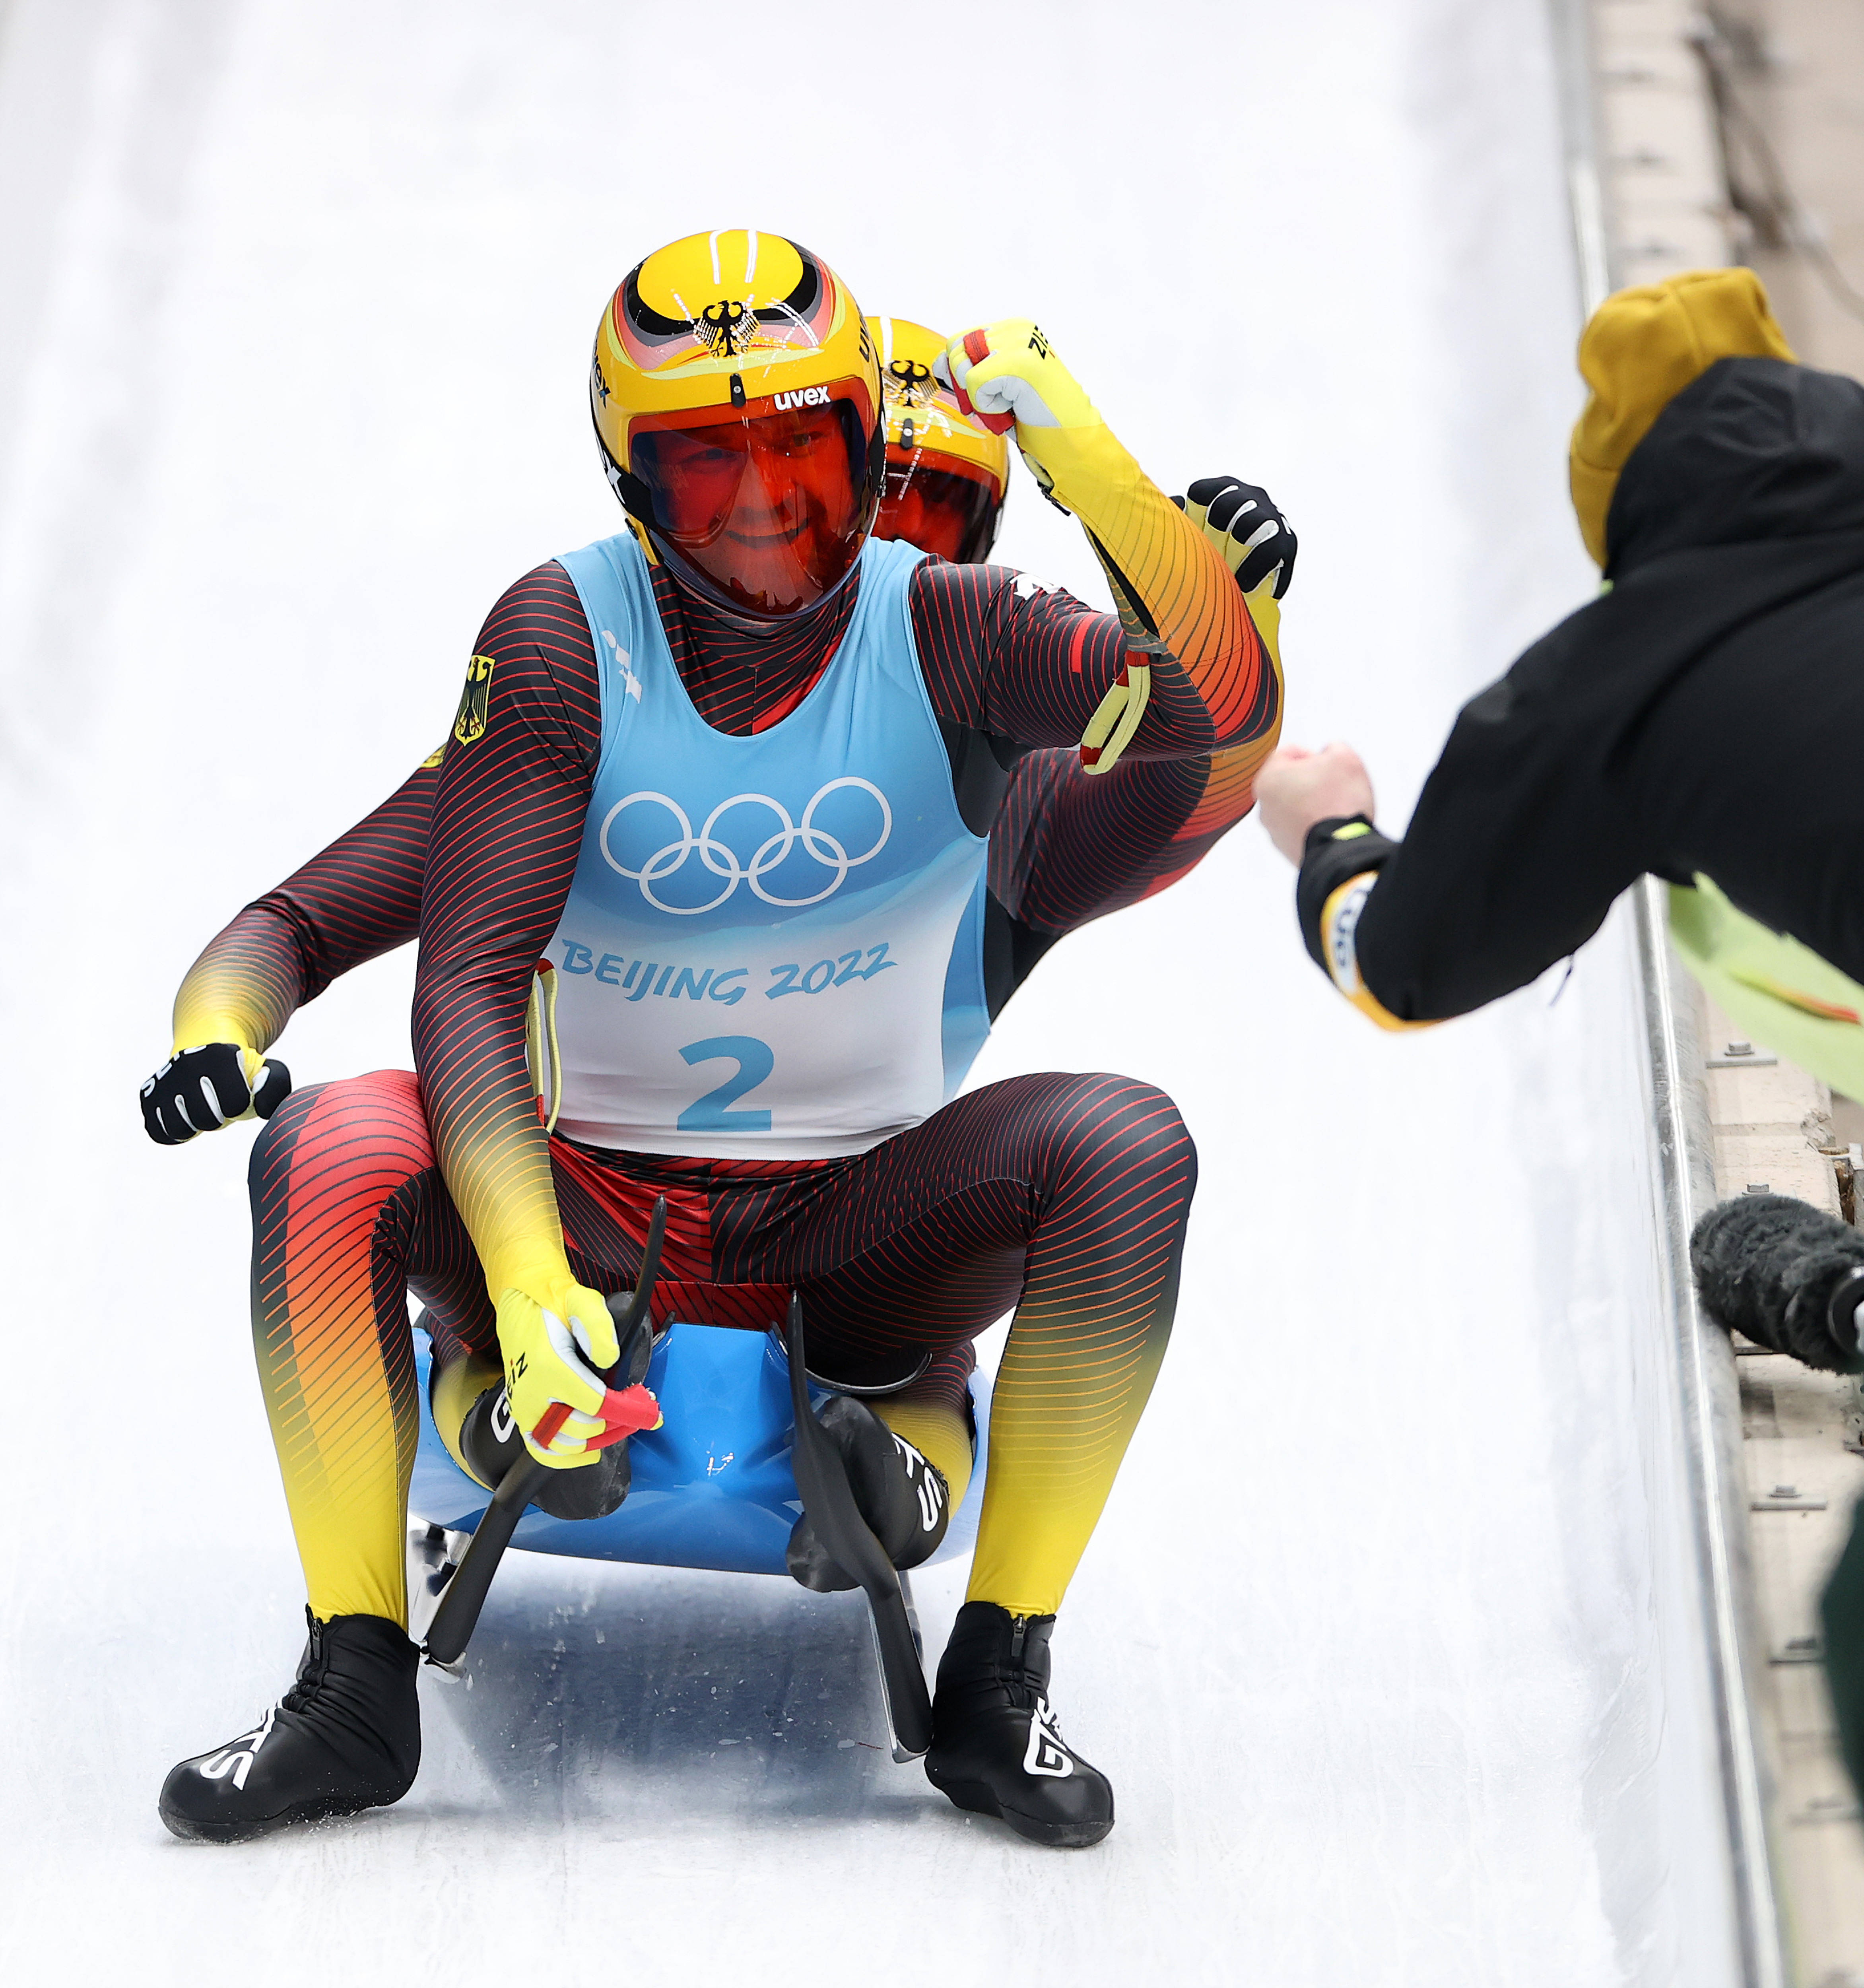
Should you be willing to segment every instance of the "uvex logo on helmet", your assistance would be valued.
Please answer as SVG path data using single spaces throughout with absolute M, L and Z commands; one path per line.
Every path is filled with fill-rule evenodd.
M 779 392 L 773 397 L 773 406 L 777 411 L 806 407 L 827 406 L 834 397 L 827 387 L 812 387 L 797 390 Z

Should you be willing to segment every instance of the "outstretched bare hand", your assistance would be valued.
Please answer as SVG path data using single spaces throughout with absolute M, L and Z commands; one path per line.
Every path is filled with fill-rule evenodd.
M 1300 864 L 1308 833 L 1320 820 L 1362 815 L 1371 819 L 1374 806 L 1373 789 L 1362 760 L 1351 746 L 1332 742 L 1316 752 L 1300 746 L 1283 746 L 1267 760 L 1256 776 L 1255 791 L 1261 820 L 1275 847 L 1293 864 Z

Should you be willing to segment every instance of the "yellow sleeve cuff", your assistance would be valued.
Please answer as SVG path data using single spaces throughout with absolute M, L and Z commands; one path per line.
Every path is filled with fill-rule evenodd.
M 1328 972 L 1335 986 L 1350 1002 L 1382 1029 L 1395 1033 L 1434 1026 L 1432 1022 L 1409 1022 L 1393 1016 L 1367 988 L 1358 967 L 1356 950 L 1356 927 L 1380 873 L 1375 870 L 1363 872 L 1340 884 L 1328 897 L 1321 916 L 1321 934 Z
M 1279 643 L 1280 604 L 1274 594 L 1274 576 L 1272 573 L 1253 593 L 1244 596 L 1246 607 L 1279 678 L 1281 669 Z
M 253 1043 L 254 1031 L 249 1022 L 219 1014 L 197 1012 L 176 1014 L 174 1020 L 172 1055 L 178 1056 L 185 1050 L 213 1043 L 229 1043 L 240 1050 L 249 1080 L 255 1079 L 264 1060 L 263 1051 Z

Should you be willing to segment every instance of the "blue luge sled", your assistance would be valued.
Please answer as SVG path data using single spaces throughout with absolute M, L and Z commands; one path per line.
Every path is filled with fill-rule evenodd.
M 629 1439 L 631 1488 L 622 1506 L 604 1519 L 556 1520 L 533 1506 L 519 1521 L 511 1543 L 526 1550 L 631 1563 L 766 1574 L 784 1574 L 786 1545 L 802 1508 L 791 1458 L 793 1419 L 787 1352 L 776 1334 L 672 1322 L 656 1342 L 646 1382 L 662 1405 L 663 1428 Z M 410 1490 L 410 1513 L 452 1532 L 472 1531 L 489 1503 L 489 1493 L 456 1466 L 435 1429 L 428 1403 L 431 1345 L 418 1324 L 414 1335 L 422 1422 Z M 970 1386 L 978 1432 L 978 1461 L 965 1496 L 929 1565 L 968 1551 L 975 1540 L 987 1450 L 989 1384 L 974 1373 Z M 820 1402 L 830 1391 L 810 1382 L 811 1401 Z

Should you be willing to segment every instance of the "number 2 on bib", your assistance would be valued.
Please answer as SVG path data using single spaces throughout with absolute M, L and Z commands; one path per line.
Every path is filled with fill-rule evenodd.
M 688 1066 L 718 1060 L 733 1060 L 739 1066 L 733 1076 L 704 1094 L 678 1115 L 675 1128 L 681 1131 L 759 1132 L 771 1130 L 771 1113 L 767 1110 L 731 1111 L 729 1107 L 771 1076 L 774 1064 L 773 1052 L 765 1041 L 746 1036 L 725 1036 L 706 1039 L 682 1047 L 678 1053 Z

